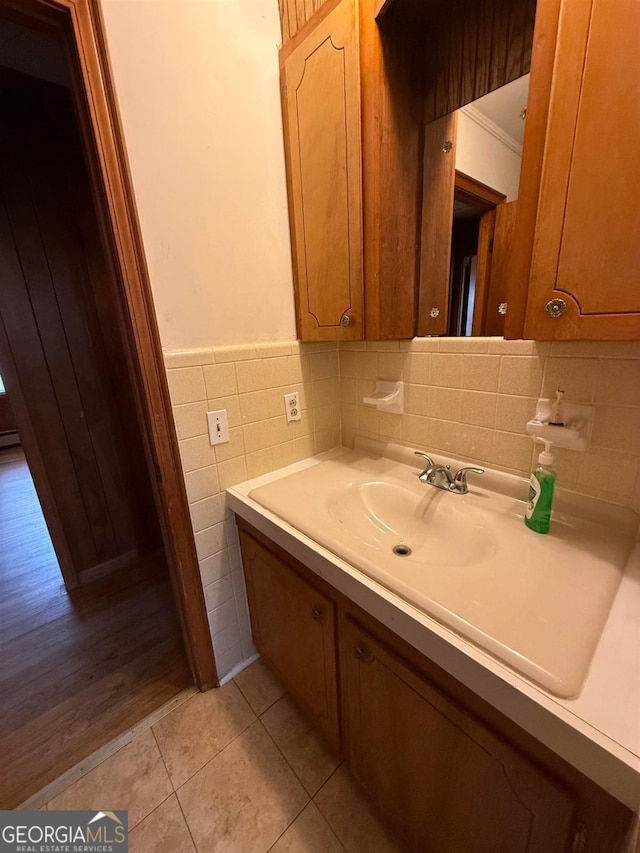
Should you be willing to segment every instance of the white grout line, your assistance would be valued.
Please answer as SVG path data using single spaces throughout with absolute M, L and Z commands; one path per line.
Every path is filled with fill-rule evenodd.
M 180 705 L 199 692 L 195 686 L 190 686 L 182 691 L 142 720 L 97 750 L 61 775 L 17 807 L 17 810 L 33 810 L 41 808 L 51 799 L 110 757 Z

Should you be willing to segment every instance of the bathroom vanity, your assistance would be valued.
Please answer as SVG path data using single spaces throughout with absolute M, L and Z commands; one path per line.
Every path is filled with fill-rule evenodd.
M 449 518 L 471 512 L 472 532 L 450 530 L 452 559 L 436 540 L 443 523 L 433 524 L 434 546 L 419 542 L 420 529 L 432 523 L 431 487 L 417 481 L 418 466 L 406 448 L 360 441 L 355 451 L 336 450 L 228 490 L 229 504 L 237 516 L 254 640 L 258 650 L 332 747 L 346 756 L 352 770 L 382 812 L 417 849 L 446 853 L 498 851 L 588 851 L 626 852 L 640 798 L 640 749 L 637 592 L 640 569 L 630 518 L 612 515 L 605 524 L 616 529 L 614 552 L 600 555 L 612 565 L 606 583 L 597 588 L 588 614 L 569 603 L 589 600 L 589 579 L 599 571 L 575 554 L 580 577 L 564 576 L 550 598 L 557 603 L 544 615 L 544 598 L 536 600 L 536 583 L 526 583 L 527 548 L 519 544 L 520 561 L 512 553 L 513 579 L 498 622 L 500 590 L 506 579 L 486 569 L 500 560 L 504 545 L 500 524 L 511 524 L 509 491 L 525 481 L 488 472 L 485 485 L 471 483 L 468 497 L 446 494 Z M 549 666 L 529 667 L 535 636 L 547 651 L 556 645 L 561 669 L 569 660 L 572 676 L 542 683 Z M 376 485 L 398 489 L 397 478 L 404 478 L 408 495 L 416 484 L 426 495 L 417 501 L 392 491 L 390 502 L 377 503 Z M 403 540 L 416 556 L 395 554 L 397 583 L 386 555 Z M 492 489 L 500 492 L 496 517 L 481 519 Z M 554 547 L 553 534 L 547 539 L 530 532 L 531 549 Z M 563 522 L 556 537 L 571 549 L 571 520 Z M 411 591 L 425 574 L 434 576 L 416 598 Z M 465 601 L 477 604 L 478 619 L 458 605 Z M 489 621 L 480 626 L 493 645 L 474 631 L 489 610 Z M 595 626 L 595 639 L 579 632 L 586 625 Z M 473 588 L 473 574 L 485 572 L 484 581 Z M 346 479 L 337 486 L 335 472 L 342 466 Z M 290 512 L 279 500 L 290 494 Z M 362 485 L 373 486 L 374 500 L 364 491 Z M 530 638 L 518 649 L 517 636 Z M 321 503 L 330 506 L 323 520 Z M 308 524 L 318 525 L 313 539 Z M 517 610 L 518 589 L 524 608 Z M 500 642 L 512 655 L 500 654 Z

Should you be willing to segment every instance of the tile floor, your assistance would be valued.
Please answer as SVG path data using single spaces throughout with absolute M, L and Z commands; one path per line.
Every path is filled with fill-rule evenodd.
M 49 801 L 46 808 L 128 809 L 131 853 L 138 853 L 326 853 L 399 853 L 406 848 L 389 833 L 344 765 L 330 753 L 266 667 L 259 659 L 222 688 L 194 695 Z

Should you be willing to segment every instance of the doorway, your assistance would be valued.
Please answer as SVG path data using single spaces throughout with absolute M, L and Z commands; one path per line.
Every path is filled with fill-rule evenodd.
M 5 771 L 0 778 L 0 808 L 14 808 L 78 762 L 177 695 L 191 680 L 162 550 L 141 557 L 127 567 L 67 592 L 23 453 L 19 447 L 0 449 L 0 708 L 0 747 Z
M 95 7 L 86 2 L 19 3 L 1 0 L 0 19 L 18 40 L 36 38 L 31 50 L 18 49 L 15 54 L 34 67 L 24 68 L 9 60 L 0 71 L 0 255 L 0 365 L 23 451 L 0 457 L 0 500 L 4 511 L 0 544 L 0 693 L 3 697 L 0 749 L 10 769 L 0 791 L 0 806 L 13 807 L 85 756 L 151 712 L 193 680 L 204 690 L 216 681 L 206 615 L 184 493 L 158 341 L 131 195 L 127 192 L 124 153 L 119 146 L 114 104 L 107 94 L 108 73 L 100 49 L 100 29 Z M 56 50 L 63 59 L 61 79 L 51 80 Z

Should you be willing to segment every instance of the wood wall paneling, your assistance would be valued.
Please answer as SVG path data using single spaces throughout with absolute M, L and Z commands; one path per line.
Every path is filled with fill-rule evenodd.
M 47 466 L 51 455 L 68 457 L 66 476 L 51 468 L 54 491 L 58 497 L 75 485 L 80 503 L 75 512 L 61 512 L 61 519 L 76 557 L 75 568 L 78 573 L 135 551 L 130 508 L 122 474 L 122 443 L 114 432 L 106 390 L 109 378 L 101 373 L 87 318 L 87 303 L 83 296 L 88 271 L 80 226 L 69 193 L 83 160 L 74 134 L 75 121 L 68 93 L 59 87 L 4 71 L 0 79 L 3 125 L 0 188 L 2 199 L 5 254 L 14 254 L 0 301 L 0 307 L 29 412 L 39 412 L 38 441 L 42 440 Z M 28 372 L 27 363 L 40 365 Z M 56 420 L 60 426 L 56 432 L 52 425 Z
M 63 501 L 59 501 L 55 494 L 50 476 L 51 466 L 45 464 L 46 450 L 36 436 L 37 421 L 33 421 L 22 390 L 22 383 L 26 378 L 21 377 L 14 359 L 1 311 L 0 314 L 0 362 L 5 380 L 11 389 L 11 404 L 19 430 L 21 445 L 28 457 L 31 476 L 37 489 L 38 497 L 51 538 L 56 546 L 56 555 L 66 588 L 70 590 L 78 586 L 78 575 L 75 569 L 75 557 L 63 526 L 62 519 L 65 504 L 64 500 L 77 500 L 75 493 L 62 495 Z M 5 256 L 3 252 L 2 228 L 0 223 L 0 263 Z M 68 461 L 54 457 L 54 464 L 59 465 Z M 3 212 L 0 205 L 0 219 Z M 7 267 L 3 267 L 6 275 Z M 62 470 L 56 467 L 54 471 Z
M 283 43 L 289 41 L 298 31 L 302 27 L 316 14 L 324 4 L 325 0 L 278 0 Z
M 99 373 L 104 378 L 103 389 L 109 420 L 117 443 L 122 478 L 128 494 L 137 548 L 143 554 L 161 547 L 162 541 L 152 482 L 149 473 L 149 449 L 143 426 L 144 420 L 138 393 L 131 377 L 135 374 L 125 333 L 126 322 L 123 310 L 120 274 L 110 254 L 104 248 L 108 239 L 102 232 L 96 213 L 98 203 L 81 158 L 74 159 L 68 172 L 67 198 L 78 225 L 82 251 L 77 257 L 81 268 L 79 278 L 85 318 Z
M 0 433 L 14 431 L 16 430 L 16 424 L 15 417 L 9 399 L 9 395 L 6 393 L 0 393 Z
M 537 0 L 453 0 L 439 6 L 425 26 L 425 76 L 426 82 L 424 119 L 426 124 L 518 78 L 530 70 L 532 34 Z

